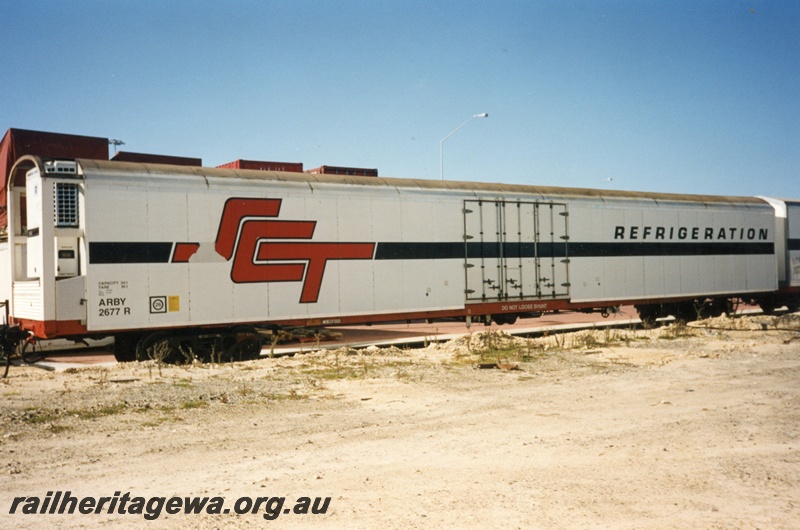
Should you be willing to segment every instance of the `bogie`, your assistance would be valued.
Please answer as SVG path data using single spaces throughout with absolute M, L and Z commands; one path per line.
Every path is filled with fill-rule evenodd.
M 120 362 L 155 360 L 159 362 L 178 364 L 190 363 L 196 360 L 202 362 L 219 362 L 240 361 L 256 359 L 260 356 L 263 341 L 257 330 L 251 326 L 236 326 L 227 329 L 217 330 L 192 329 L 159 331 L 148 333 L 128 333 L 116 335 L 114 349 L 115 358 Z

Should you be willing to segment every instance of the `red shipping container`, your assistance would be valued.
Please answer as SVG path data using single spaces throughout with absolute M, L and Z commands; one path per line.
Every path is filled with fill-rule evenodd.
M 108 147 L 109 143 L 107 138 L 94 137 L 18 129 L 10 128 L 6 133 L 0 143 L 0 175 L 2 179 L 0 186 L 0 229 L 7 227 L 6 198 L 6 190 L 9 174 L 15 162 L 24 155 L 32 155 L 57 158 L 82 158 L 108 160 Z M 14 186 L 25 186 L 25 171 L 18 171 L 14 178 Z
M 244 169 L 253 170 L 272 171 L 303 172 L 303 164 L 299 163 L 249 160 L 238 159 L 234 161 L 217 166 L 217 168 L 236 169 Z
M 112 161 L 166 164 L 186 166 L 202 166 L 202 159 L 198 158 L 182 157 L 178 156 L 128 152 L 119 151 L 112 157 Z

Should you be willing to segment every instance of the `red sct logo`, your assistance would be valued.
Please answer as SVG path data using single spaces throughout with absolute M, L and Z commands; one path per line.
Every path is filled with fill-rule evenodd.
M 317 303 L 327 262 L 333 260 L 373 259 L 375 243 L 335 243 L 307 241 L 313 237 L 316 221 L 294 221 L 273 219 L 279 215 L 281 199 L 263 199 L 231 198 L 225 203 L 215 244 L 215 251 L 227 260 L 232 260 L 231 278 L 234 283 L 303 282 L 300 303 Z

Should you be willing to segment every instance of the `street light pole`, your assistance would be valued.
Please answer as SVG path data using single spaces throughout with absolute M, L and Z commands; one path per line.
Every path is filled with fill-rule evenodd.
M 459 130 L 468 124 L 472 119 L 477 118 L 486 118 L 489 116 L 488 113 L 479 113 L 481 114 L 476 114 L 471 117 L 447 135 L 440 141 L 440 180 L 444 180 L 444 176 L 443 149 L 444 142 L 451 136 Z
M 115 150 L 115 154 L 117 153 L 120 145 L 125 145 L 125 142 L 117 139 L 109 139 L 108 141 L 109 145 L 114 145 Z

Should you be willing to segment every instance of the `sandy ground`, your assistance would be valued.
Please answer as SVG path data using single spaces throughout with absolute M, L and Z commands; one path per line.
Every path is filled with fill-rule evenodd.
M 228 365 L 166 366 L 138 363 L 47 372 L 33 367 L 16 367 L 0 385 L 0 527 L 9 528 L 505 528 L 800 528 L 800 331 L 800 315 L 707 320 L 694 327 L 669 326 L 647 331 L 597 330 L 532 339 L 515 339 L 498 332 L 482 333 L 421 349 L 342 349 Z M 153 497 L 223 497 L 228 514 L 167 514 L 164 507 L 156 520 L 147 520 L 142 513 L 26 514 L 53 491 L 70 491 L 75 498 L 130 495 L 126 510 Z M 235 514 L 235 502 L 244 497 L 286 498 L 271 522 L 263 516 L 279 507 L 277 500 L 264 502 L 257 513 Z M 293 513 L 299 498 L 331 498 L 324 513 Z M 15 497 L 26 497 L 10 515 Z

